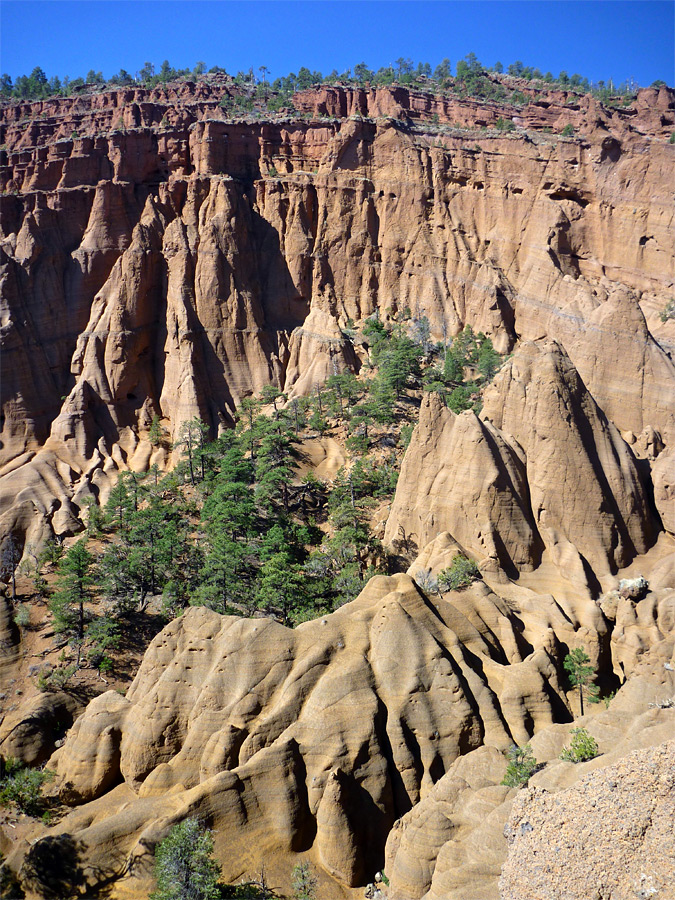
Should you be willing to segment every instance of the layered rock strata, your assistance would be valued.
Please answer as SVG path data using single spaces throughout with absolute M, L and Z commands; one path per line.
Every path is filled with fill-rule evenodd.
M 649 329 L 671 329 L 653 314 L 670 298 L 674 281 L 672 148 L 651 121 L 657 109 L 665 123 L 674 99 L 666 89 L 641 93 L 633 112 L 596 115 L 589 106 L 582 139 L 564 140 L 531 121 L 533 132 L 459 131 L 434 127 L 414 96 L 394 89 L 368 92 L 365 109 L 372 119 L 229 121 L 214 117 L 214 103 L 229 87 L 167 89 L 143 98 L 135 90 L 4 107 L 8 148 L 2 195 L 3 409 L 0 491 L 1 528 L 35 544 L 51 531 L 65 535 L 77 529 L 83 500 L 90 492 L 103 497 L 120 469 L 168 463 L 167 450 L 153 450 L 146 437 L 153 415 L 159 415 L 168 437 L 175 437 L 183 421 L 199 414 L 215 432 L 228 424 L 240 399 L 270 382 L 288 391 L 306 392 L 329 371 L 359 365 L 339 326 L 379 311 L 410 309 L 427 315 L 437 336 L 454 334 L 467 323 L 489 335 L 504 352 L 523 339 L 553 338 L 561 342 L 599 406 L 618 428 L 639 435 L 650 429 L 667 443 L 673 439 L 672 362 Z M 477 105 L 466 102 L 467 126 L 479 124 Z M 359 93 L 338 89 L 346 103 L 362 103 Z M 323 104 L 320 91 L 297 102 Z M 618 378 L 617 366 L 639 374 Z

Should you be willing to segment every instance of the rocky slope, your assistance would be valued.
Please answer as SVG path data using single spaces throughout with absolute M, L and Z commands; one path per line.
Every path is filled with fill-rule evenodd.
M 402 532 L 424 547 L 441 531 L 448 531 L 464 549 L 494 570 L 514 575 L 538 567 L 546 550 L 564 576 L 594 589 L 593 573 L 617 572 L 653 544 L 660 525 L 649 498 L 649 490 L 632 451 L 599 408 L 559 343 L 522 343 L 486 393 L 481 418 L 468 411 L 456 416 L 433 395 L 424 401 L 418 425 L 405 460 L 384 539 L 391 544 Z
M 226 425 L 240 399 L 271 381 L 288 391 L 309 389 L 330 367 L 357 363 L 338 326 L 380 310 L 411 308 L 427 315 L 437 336 L 454 334 L 466 323 L 492 336 L 499 350 L 509 350 L 520 339 L 552 338 L 561 342 L 595 400 L 616 426 L 646 443 L 653 430 L 672 441 L 672 362 L 666 353 L 672 322 L 662 327 L 657 315 L 674 288 L 672 147 L 663 137 L 675 112 L 672 91 L 642 91 L 632 111 L 609 113 L 586 99 L 578 111 L 583 135 L 571 141 L 546 132 L 541 104 L 530 104 L 518 118 L 529 126 L 510 135 L 482 126 L 488 105 L 464 104 L 464 131 L 430 123 L 431 102 L 395 89 L 360 92 L 337 89 L 298 97 L 298 105 L 327 113 L 358 110 L 373 117 L 225 122 L 216 102 L 229 88 L 211 85 L 148 92 L 126 90 L 3 108 L 8 156 L 2 183 L 3 408 L 0 501 L 1 528 L 35 544 L 48 532 L 73 533 L 85 496 L 105 493 L 118 469 L 166 462 L 165 451 L 153 452 L 146 435 L 154 414 L 174 438 L 185 420 L 199 414 L 214 431 Z M 640 376 L 617 380 L 618 363 Z M 320 360 L 308 375 L 306 360 Z
M 586 900 L 600 885 L 612 900 L 637 896 L 652 896 L 669 900 L 672 895 L 672 861 L 667 853 L 672 840 L 672 736 L 675 725 L 675 711 L 667 706 L 674 682 L 655 670 L 628 683 L 606 710 L 574 723 L 586 727 L 599 746 L 599 755 L 591 761 L 576 764 L 558 759 L 563 747 L 569 745 L 570 725 L 554 725 L 539 732 L 530 743 L 541 766 L 526 788 L 508 788 L 500 784 L 505 770 L 505 758 L 486 746 L 458 759 L 422 802 L 396 824 L 387 842 L 386 864 L 392 900 L 504 900 L 547 897 Z
M 672 183 L 675 95 L 668 89 L 642 91 L 629 110 L 607 110 L 591 99 L 554 95 L 517 109 L 393 89 L 322 88 L 295 98 L 308 117 L 226 120 L 218 104 L 227 83 L 117 92 L 3 107 L 8 164 L 2 174 L 2 442 L 0 462 L 0 539 L 11 535 L 24 550 L 52 534 L 74 534 L 87 496 L 104 499 L 120 470 L 172 465 L 170 445 L 184 422 L 198 415 L 215 432 L 228 426 L 240 400 L 271 382 L 292 395 L 306 393 L 340 367 L 358 371 L 366 355 L 349 340 L 347 323 L 405 309 L 427 316 L 439 340 L 470 324 L 512 355 L 484 395 L 482 412 L 455 415 L 430 394 L 423 400 L 383 537 L 415 558 L 408 573 L 372 580 L 355 602 L 292 631 L 268 619 L 235 619 L 192 608 L 155 638 L 126 697 L 111 690 L 91 703 L 48 763 L 58 774 L 53 790 L 71 809 L 53 828 L 26 824 L 21 841 L 0 829 L 10 867 L 36 898 L 57 890 L 90 890 L 112 881 L 117 896 L 135 897 L 150 889 L 153 847 L 181 817 L 196 815 L 215 830 L 217 855 L 230 881 L 265 868 L 283 889 L 294 861 L 311 859 L 326 897 L 350 896 L 386 864 L 393 898 L 495 896 L 508 847 L 502 833 L 516 793 L 500 786 L 505 748 L 531 739 L 539 760 L 554 761 L 578 709 L 561 664 L 569 648 L 586 648 L 605 694 L 624 685 L 609 709 L 591 718 L 607 763 L 668 738 L 672 710 L 644 706 L 672 696 L 675 548 L 673 502 L 675 479 L 674 324 L 659 318 L 675 287 L 675 190 Z M 31 698 L 24 708 L 2 716 L 1 750 L 38 763 L 50 752 L 32 738 L 52 707 Z M 442 596 L 432 580 L 461 550 L 479 563 L 484 580 Z M 9 676 L 21 651 L 9 604 L 2 598 L 3 676 Z M 551 790 L 572 788 L 571 764 L 550 763 L 532 782 Z M 153 415 L 159 417 L 166 437 L 157 447 L 148 440 Z M 490 126 L 506 114 L 518 127 L 510 134 Z M 552 133 L 567 123 L 578 130 L 573 140 Z M 621 582 L 640 574 L 648 582 L 637 591 Z M 514 888 L 506 865 L 503 890 Z

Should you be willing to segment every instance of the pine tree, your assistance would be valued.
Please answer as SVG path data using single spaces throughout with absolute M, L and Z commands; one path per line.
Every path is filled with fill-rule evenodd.
M 255 533 L 256 515 L 252 483 L 253 467 L 250 461 L 244 458 L 239 446 L 235 444 L 225 452 L 220 462 L 220 470 L 211 483 L 211 492 L 204 504 L 201 517 L 206 536 L 206 552 L 197 601 L 224 613 L 229 603 L 245 603 L 249 600 L 254 576 L 251 541 Z
M 0 571 L 4 575 L 9 575 L 12 586 L 12 602 L 16 603 L 17 594 L 16 591 L 16 571 L 21 559 L 21 549 L 19 541 L 11 534 L 6 541 L 2 548 L 2 562 Z
M 153 416 L 151 424 L 148 434 L 148 439 L 153 447 L 157 447 L 161 444 L 162 436 L 162 431 L 158 414 Z
M 183 447 L 189 473 L 190 483 L 195 486 L 198 475 L 203 480 L 205 473 L 205 460 L 204 451 L 208 426 L 196 416 L 190 420 L 182 423 L 179 434 L 179 438 L 173 445 L 177 448 Z
M 292 877 L 292 884 L 294 900 L 315 900 L 316 894 L 317 879 L 313 874 L 309 863 L 305 862 L 297 865 L 293 868 Z
M 105 508 L 107 522 L 108 526 L 122 532 L 127 526 L 129 517 L 133 504 L 132 498 L 130 497 L 125 477 L 120 475 L 108 498 Z
M 570 681 L 573 687 L 578 687 L 580 704 L 580 714 L 584 716 L 584 689 L 588 699 L 592 704 L 598 702 L 598 689 L 592 683 L 595 673 L 589 657 L 583 648 L 575 648 L 565 657 L 563 665 L 569 676 Z
M 157 888 L 150 896 L 150 900 L 217 900 L 221 895 L 219 884 L 220 868 L 213 858 L 213 840 L 209 831 L 203 831 L 196 819 L 189 818 L 173 827 L 168 836 L 158 844 L 155 855 L 155 873 Z
M 256 594 L 256 601 L 259 608 L 270 610 L 276 608 L 281 608 L 283 624 L 288 625 L 291 619 L 291 612 L 303 606 L 306 597 L 305 588 L 305 577 L 301 567 L 293 559 L 290 553 L 283 551 L 279 551 L 271 554 L 261 565 L 258 576 Z
M 93 581 L 93 570 L 94 558 L 86 548 L 86 542 L 82 539 L 70 547 L 58 564 L 58 587 L 49 605 L 53 616 L 55 633 L 66 633 L 78 648 L 78 666 L 85 635 L 85 605 L 90 599 L 89 589 Z

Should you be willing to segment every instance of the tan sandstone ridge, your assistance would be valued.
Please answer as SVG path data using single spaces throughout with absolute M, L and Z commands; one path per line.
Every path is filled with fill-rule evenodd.
M 8 165 L 2 174 L 2 446 L 0 450 L 0 534 L 28 544 L 77 531 L 86 497 L 105 497 L 119 470 L 169 466 L 181 423 L 198 414 L 214 432 L 229 426 L 239 401 L 272 382 L 295 396 L 360 361 L 342 327 L 407 307 L 427 315 L 438 339 L 470 324 L 512 354 L 483 398 L 483 412 L 455 414 L 427 395 L 406 455 L 384 538 L 412 558 L 409 574 L 374 578 L 355 602 L 292 631 L 268 619 L 244 620 L 193 607 L 155 638 L 126 697 L 111 691 L 92 701 L 47 764 L 58 773 L 53 789 L 73 809 L 52 828 L 28 823 L 18 841 L 3 827 L 0 844 L 30 897 L 48 896 L 47 873 L 68 895 L 68 864 L 82 869 L 78 892 L 111 882 L 116 897 L 136 898 L 151 890 L 152 850 L 178 820 L 194 814 L 214 830 L 217 856 L 229 881 L 265 870 L 284 891 L 294 862 L 310 859 L 325 897 L 354 896 L 385 865 L 393 900 L 497 897 L 499 872 L 509 850 L 503 833 L 516 793 L 500 786 L 506 747 L 531 741 L 537 758 L 548 763 L 531 784 L 575 798 L 577 777 L 608 764 L 642 767 L 621 757 L 672 738 L 673 710 L 657 706 L 673 695 L 675 415 L 673 322 L 659 319 L 675 283 L 673 91 L 643 90 L 630 110 L 607 110 L 594 100 L 561 93 L 519 109 L 440 98 L 414 90 L 322 88 L 296 97 L 296 105 L 316 117 L 228 121 L 217 104 L 232 88 L 225 83 L 143 91 L 137 89 L 3 107 Z M 623 685 L 608 709 L 586 718 L 604 756 L 579 768 L 556 761 L 578 708 L 561 663 L 574 646 L 587 649 L 604 693 Z M 33 699 L 0 722 L 1 750 L 38 763 L 49 751 L 34 729 L 48 729 L 53 703 Z M 478 561 L 485 580 L 443 596 L 427 586 L 461 551 Z M 308 445 L 305 463 L 332 477 L 346 456 L 331 437 Z M 5 599 L 0 624 L 7 651 L 2 675 L 12 675 L 21 651 L 10 605 Z M 165 430 L 161 446 L 152 447 L 147 432 L 155 414 Z M 512 135 L 488 127 L 506 113 L 519 126 Z M 573 123 L 579 137 L 567 140 L 543 130 Z
M 305 392 L 336 368 L 359 365 L 339 326 L 379 310 L 413 308 L 429 316 L 435 335 L 455 333 L 467 323 L 491 335 L 498 349 L 508 351 L 521 339 L 552 338 L 560 342 L 604 414 L 639 444 L 672 444 L 672 322 L 662 325 L 657 314 L 674 290 L 672 147 L 665 139 L 675 102 L 669 89 L 643 91 L 630 111 L 606 110 L 591 99 L 562 94 L 516 111 L 468 101 L 448 100 L 447 121 L 459 121 L 464 130 L 431 124 L 439 101 L 397 88 L 372 90 L 322 89 L 296 97 L 299 108 L 336 118 L 226 121 L 217 102 L 232 86 L 211 84 L 142 91 L 127 90 L 3 107 L 8 162 L 2 181 L 3 416 L 0 480 L 0 527 L 29 543 L 76 531 L 84 499 L 91 493 L 104 497 L 119 469 L 169 464 L 167 450 L 153 451 L 146 438 L 153 414 L 159 416 L 169 438 L 176 435 L 182 422 L 198 414 L 215 432 L 229 423 L 238 401 L 271 381 L 288 391 Z M 582 136 L 571 141 L 543 131 L 571 116 Z M 519 129 L 510 136 L 488 127 L 497 112 L 518 119 Z
M 47 765 L 58 773 L 55 789 L 69 804 L 83 804 L 53 829 L 50 836 L 67 834 L 83 846 L 92 884 L 97 865 L 121 872 L 133 861 L 119 895 L 142 892 L 152 868 L 151 848 L 178 819 L 193 812 L 213 825 L 219 857 L 228 880 L 256 871 L 263 860 L 272 877 L 287 879 L 294 854 L 305 853 L 333 884 L 333 890 L 365 883 L 383 863 L 384 844 L 392 824 L 422 799 L 458 756 L 484 744 L 501 749 L 569 713 L 555 658 L 558 639 L 551 630 L 541 632 L 534 647 L 526 641 L 518 615 L 482 583 L 461 594 L 429 601 L 406 575 L 374 578 L 358 599 L 332 615 L 289 630 L 267 619 L 237 620 L 196 607 L 172 623 L 154 640 L 126 697 L 110 691 L 92 702 Z M 29 885 L 31 850 L 21 845 L 10 860 Z M 574 642 L 574 629 L 561 627 L 561 639 Z
M 489 568 L 513 575 L 537 567 L 545 550 L 564 576 L 594 590 L 594 576 L 622 568 L 653 545 L 659 526 L 649 498 L 648 482 L 629 446 L 595 402 L 562 347 L 555 342 L 522 343 L 485 394 L 481 418 L 469 411 L 456 415 L 444 407 L 439 397 L 429 395 L 423 402 L 419 422 L 406 455 L 384 538 L 388 544 L 404 537 L 424 547 L 440 532 L 449 532 L 459 545 Z
M 424 595 L 407 575 L 373 578 L 359 598 L 331 615 L 289 630 L 269 619 L 226 618 L 204 608 L 193 608 L 167 626 L 151 644 L 126 698 L 112 690 L 92 701 L 47 765 L 58 774 L 52 790 L 74 808 L 51 829 L 35 824 L 7 858 L 31 898 L 50 895 L 49 881 L 64 853 L 75 860 L 82 888 L 92 891 L 107 878 L 113 879 L 115 897 L 139 897 L 151 887 L 152 850 L 176 822 L 192 814 L 214 829 L 217 857 L 228 881 L 265 870 L 273 883 L 285 889 L 293 863 L 309 859 L 319 875 L 322 896 L 346 896 L 385 866 L 394 900 L 417 898 L 496 897 L 497 878 L 508 848 L 502 832 L 517 791 L 499 786 L 505 766 L 503 751 L 511 744 L 531 741 L 537 760 L 550 763 L 531 783 L 552 790 L 566 789 L 578 775 L 673 736 L 675 710 L 667 707 L 675 689 L 675 589 L 648 590 L 642 599 L 607 595 L 601 604 L 577 598 L 576 607 L 539 595 L 534 606 L 501 598 L 481 582 L 443 597 Z M 610 706 L 581 720 L 599 740 L 602 757 L 581 767 L 555 761 L 568 737 L 576 696 L 565 694 L 561 647 L 588 646 L 591 633 L 599 643 L 593 654 L 607 654 L 626 682 Z

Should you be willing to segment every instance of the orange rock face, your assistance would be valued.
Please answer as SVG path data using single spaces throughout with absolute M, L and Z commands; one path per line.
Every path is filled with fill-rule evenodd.
M 407 451 L 384 538 L 418 548 L 410 573 L 372 579 L 354 603 L 291 631 L 268 619 L 240 619 L 192 608 L 156 636 L 126 697 L 110 692 L 93 700 L 49 762 L 60 798 L 76 808 L 46 833 L 39 825 L 10 854 L 8 865 L 37 897 L 49 888 L 40 879 L 71 840 L 83 849 L 83 881 L 93 886 L 103 870 L 121 873 L 115 896 L 138 897 L 152 889 L 153 849 L 177 821 L 194 814 L 215 826 L 217 855 L 229 881 L 265 866 L 282 886 L 294 862 L 310 857 L 328 897 L 346 897 L 386 863 L 394 898 L 496 896 L 512 794 L 500 785 L 505 747 L 540 740 L 539 758 L 553 762 L 576 709 L 561 662 L 568 649 L 583 648 L 611 686 L 643 675 L 672 694 L 675 416 L 674 322 L 660 320 L 675 285 L 674 91 L 644 90 L 630 109 L 605 109 L 595 99 L 557 92 L 517 109 L 399 89 L 320 88 L 294 98 L 303 116 L 227 121 L 218 103 L 232 88 L 225 81 L 145 91 L 134 89 L 1 108 L 5 134 L 0 255 L 2 366 L 2 443 L 0 447 L 0 541 L 11 533 L 23 545 L 77 532 L 86 498 L 105 499 L 120 470 L 172 465 L 169 443 L 197 415 L 215 432 L 229 425 L 240 401 L 271 383 L 294 396 L 307 394 L 337 369 L 359 369 L 356 351 L 342 331 L 348 323 L 409 308 L 428 317 L 434 338 L 453 336 L 469 323 L 510 356 L 484 395 L 482 412 L 456 415 L 429 394 Z M 643 736 L 671 725 L 669 700 L 636 686 L 633 706 L 598 720 L 605 745 L 628 748 L 633 712 Z M 41 700 L 3 722 L 2 747 L 30 760 L 31 728 L 54 711 Z M 442 597 L 432 580 L 461 550 L 478 562 L 485 580 Z M 1 608 L 9 672 L 19 651 L 11 604 Z M 313 452 L 334 473 L 342 452 L 324 441 Z M 166 434 L 165 446 L 152 446 L 148 431 L 156 415 Z M 642 586 L 634 596 L 618 584 L 618 572 Z M 517 127 L 509 134 L 491 126 L 506 115 Z M 576 129 L 572 140 L 554 133 L 569 123 Z
M 608 111 L 586 97 L 571 111 L 568 95 L 552 96 L 548 107 L 531 103 L 519 115 L 528 132 L 458 131 L 430 123 L 432 114 L 474 128 L 506 110 L 466 100 L 441 100 L 402 89 L 323 89 L 296 97 L 299 108 L 338 119 L 227 122 L 217 102 L 230 88 L 218 84 L 107 93 L 4 107 L 8 164 L 2 175 L 3 414 L 0 483 L 0 527 L 36 539 L 49 531 L 72 532 L 86 494 L 104 492 L 120 467 L 145 467 L 151 459 L 146 430 L 155 414 L 174 436 L 184 420 L 199 414 L 215 431 L 227 423 L 240 399 L 268 383 L 305 393 L 335 364 L 355 364 L 338 328 L 349 318 L 359 321 L 377 309 L 421 309 L 437 335 L 455 333 L 467 323 L 491 335 L 498 349 L 508 351 L 521 339 L 558 339 L 602 410 L 619 429 L 639 435 L 648 427 L 673 440 L 672 363 L 667 355 L 669 322 L 655 341 L 642 310 L 662 308 L 674 285 L 672 147 L 664 138 L 673 114 L 673 94 L 666 89 L 642 91 L 633 109 Z M 581 138 L 566 141 L 542 130 L 572 115 Z

